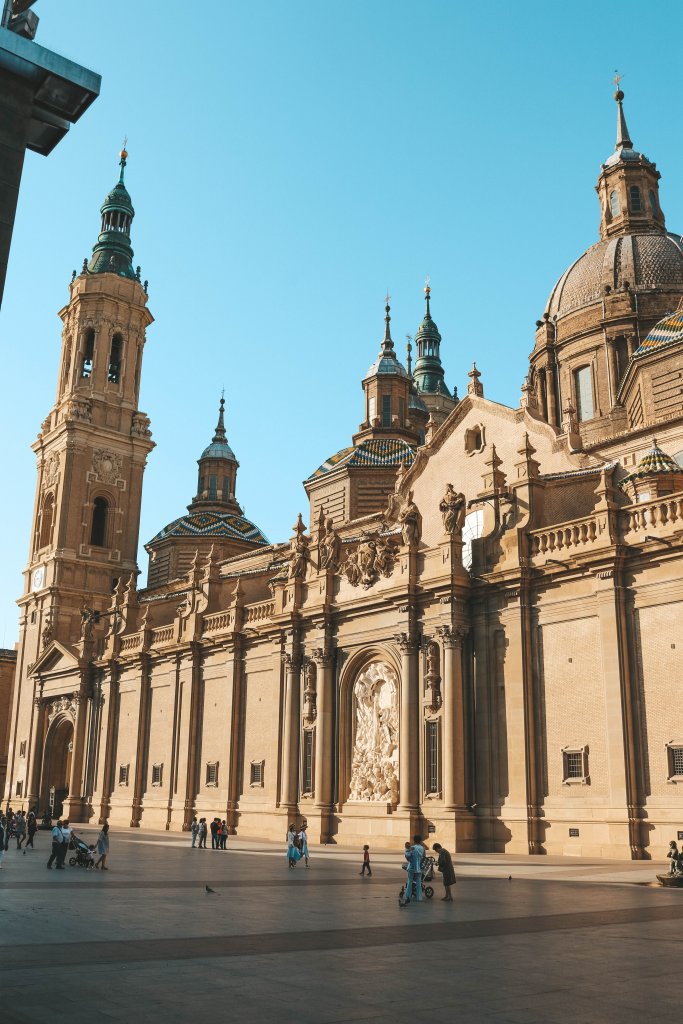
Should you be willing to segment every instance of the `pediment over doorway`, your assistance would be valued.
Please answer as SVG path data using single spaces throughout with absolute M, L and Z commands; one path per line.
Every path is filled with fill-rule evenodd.
M 30 667 L 29 672 L 30 676 L 60 675 L 73 672 L 80 672 L 81 664 L 78 652 L 54 639 L 44 650 L 36 662 Z

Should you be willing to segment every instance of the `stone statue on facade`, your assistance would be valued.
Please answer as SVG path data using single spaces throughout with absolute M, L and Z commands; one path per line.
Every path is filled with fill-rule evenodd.
M 338 570 L 341 552 L 341 540 L 333 525 L 333 520 L 329 517 L 325 523 L 324 532 L 319 538 L 318 546 L 319 550 L 319 568 L 334 571 Z
M 349 800 L 396 803 L 398 798 L 398 684 L 395 671 L 388 665 L 381 663 L 373 663 L 360 674 L 353 687 L 353 746 L 349 795 Z
M 391 541 L 376 534 L 371 535 L 363 533 L 356 550 L 348 555 L 340 570 L 346 577 L 352 586 L 362 586 L 367 589 L 381 577 L 389 577 L 393 571 L 396 557 L 396 550 Z
M 309 541 L 305 534 L 305 527 L 303 523 L 301 514 L 299 513 L 297 521 L 293 528 L 295 532 L 290 542 L 289 569 L 288 573 L 289 579 L 301 580 L 305 579 L 310 554 L 308 548 Z
M 314 661 L 307 661 L 304 672 L 304 701 L 303 718 L 306 723 L 311 724 L 315 721 L 316 713 L 317 668 Z
M 418 509 L 413 500 L 413 492 L 410 491 L 406 500 L 403 504 L 398 515 L 398 522 L 401 527 L 404 544 L 409 547 L 415 546 L 419 543 L 420 535 L 420 514 Z
M 451 483 L 447 484 L 446 491 L 439 505 L 443 520 L 444 530 L 448 535 L 457 534 L 461 534 L 465 520 L 466 512 L 466 500 L 464 494 L 455 492 Z

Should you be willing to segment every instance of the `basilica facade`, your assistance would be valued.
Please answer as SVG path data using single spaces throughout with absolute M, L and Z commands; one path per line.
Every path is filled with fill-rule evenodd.
M 683 311 L 683 240 L 665 226 L 656 165 L 633 147 L 618 91 L 616 147 L 599 171 L 600 238 L 558 279 L 538 324 L 517 408 L 490 401 L 476 365 L 462 399 L 447 385 L 429 286 L 412 360 L 402 365 L 394 348 L 388 299 L 380 350 L 363 378 L 362 423 L 346 445 L 306 479 L 307 511 L 295 518 L 290 539 L 272 544 L 244 514 L 236 496 L 238 461 L 229 445 L 222 399 L 214 435 L 200 456 L 197 489 L 186 511 L 150 539 L 147 587 L 140 586 L 136 561 L 144 466 L 153 447 L 148 416 L 137 407 L 145 339 L 152 318 L 129 241 L 134 211 L 123 175 L 104 201 L 100 237 L 60 313 L 64 325 L 57 398 L 34 443 L 38 477 L 8 732 L 5 803 L 63 811 L 74 821 L 181 831 L 197 816 L 225 818 L 238 835 L 283 838 L 288 822 L 306 820 L 313 841 L 394 846 L 418 831 L 456 850 L 646 858 L 683 827 Z

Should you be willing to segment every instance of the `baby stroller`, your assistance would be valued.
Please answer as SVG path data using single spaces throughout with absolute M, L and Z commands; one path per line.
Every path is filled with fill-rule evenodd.
M 427 856 L 422 859 L 421 865 L 422 869 L 421 882 L 421 888 L 422 894 L 426 899 L 431 899 L 434 894 L 434 889 L 431 884 L 434 874 L 435 861 L 433 857 Z M 404 883 L 399 894 L 399 906 L 404 906 L 406 883 Z M 416 884 L 413 880 L 410 898 L 413 901 L 416 897 Z
M 85 842 L 72 833 L 69 845 L 69 850 L 74 851 L 74 855 L 69 857 L 69 866 L 80 866 L 88 868 L 94 865 L 94 856 L 93 852 Z

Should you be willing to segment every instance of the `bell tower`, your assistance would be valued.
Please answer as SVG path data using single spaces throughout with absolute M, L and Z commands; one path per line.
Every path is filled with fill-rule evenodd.
M 32 447 L 36 455 L 38 474 L 31 541 L 22 606 L 22 643 L 28 644 L 25 661 L 35 662 L 40 649 L 53 639 L 69 645 L 80 640 L 82 607 L 101 612 L 109 605 L 111 591 L 120 577 L 126 580 L 138 569 L 136 561 L 143 473 L 148 453 L 153 447 L 148 417 L 137 408 L 146 328 L 154 321 L 147 307 L 146 284 L 140 283 L 140 268 L 133 270 L 130 231 L 134 210 L 124 180 L 127 152 L 121 151 L 119 180 L 103 202 L 101 231 L 89 262 L 84 261 L 81 273 L 72 277 L 69 301 L 59 314 L 63 324 L 56 401 Z

